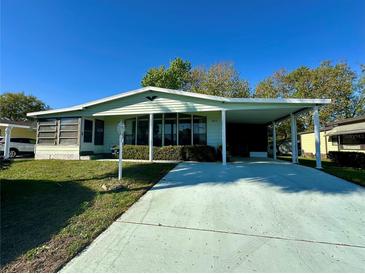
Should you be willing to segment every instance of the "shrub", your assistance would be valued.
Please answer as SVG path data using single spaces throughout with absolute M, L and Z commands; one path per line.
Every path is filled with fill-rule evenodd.
M 183 151 L 183 146 L 164 146 L 162 147 L 154 147 L 154 159 L 157 160 L 184 160 Z
M 129 159 L 148 160 L 149 158 L 149 147 L 144 145 L 124 145 L 123 148 L 123 158 L 125 159 Z M 116 149 L 117 149 L 119 153 L 119 145 Z
M 182 150 L 183 154 L 183 159 L 186 161 L 201 161 L 212 162 L 217 160 L 216 153 L 214 147 L 203 145 L 192 145 L 188 146 L 183 146 Z
M 216 155 L 214 147 L 203 145 L 198 145 L 194 146 L 188 145 L 190 146 L 172 146 L 154 147 L 154 160 L 167 160 L 190 161 L 207 161 L 209 162 L 216 161 Z M 142 145 L 123 145 L 123 159 L 134 159 L 149 160 L 149 147 Z M 115 157 L 118 157 L 119 150 L 119 146 L 113 146 L 113 153 Z
M 336 164 L 340 166 L 352 167 L 359 168 L 365 168 L 365 153 L 355 152 L 334 152 L 332 151 L 328 153 L 328 158 L 330 159 Z

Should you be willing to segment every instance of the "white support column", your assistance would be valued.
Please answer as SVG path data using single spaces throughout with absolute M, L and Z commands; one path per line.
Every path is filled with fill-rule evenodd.
M 191 145 L 194 145 L 194 141 L 193 140 L 194 135 L 193 126 L 194 128 L 193 121 L 193 114 L 191 114 Z
M 4 159 L 8 159 L 9 158 L 10 150 L 10 144 L 11 132 L 12 128 L 11 126 L 7 126 L 5 129 L 5 136 L 4 153 Z
M 153 114 L 150 114 L 149 117 L 149 161 L 153 161 Z
M 277 156 L 276 141 L 276 124 L 277 123 L 273 122 L 272 127 L 272 137 L 273 153 L 273 159 L 276 160 L 277 160 Z
M 313 109 L 313 114 L 314 132 L 315 138 L 316 164 L 316 168 L 320 169 L 322 168 L 321 161 L 320 141 L 320 130 L 319 111 L 318 106 L 315 106 Z
M 221 112 L 222 136 L 222 164 L 225 165 L 226 165 L 226 110 L 222 110 Z
M 136 115 L 136 117 L 135 124 L 136 122 L 135 127 L 135 145 L 139 144 L 137 142 L 138 138 L 137 140 L 138 136 L 138 118 Z
M 165 132 L 164 134 L 165 128 L 165 117 L 164 119 L 165 114 L 162 114 L 162 146 L 164 146 Z
M 297 139 L 297 129 L 296 118 L 294 114 L 291 114 L 291 134 L 292 152 L 292 163 L 298 163 L 298 156 Z
M 179 144 L 179 113 L 177 113 L 177 117 L 176 130 L 176 140 L 178 146 Z

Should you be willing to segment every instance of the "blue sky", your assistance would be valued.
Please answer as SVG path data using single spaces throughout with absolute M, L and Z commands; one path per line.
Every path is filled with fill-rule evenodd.
M 346 61 L 354 68 L 358 69 L 360 63 L 365 63 L 365 1 L 361 0 L 326 1 L 316 0 L 290 1 L 229 1 L 157 1 L 91 0 L 1 0 L 1 92 L 12 91 L 22 91 L 39 97 L 53 108 L 73 105 L 140 87 L 140 80 L 148 68 L 165 64 L 175 57 L 181 57 L 190 61 L 194 65 L 208 65 L 221 61 L 230 61 L 234 62 L 242 77 L 248 80 L 252 87 L 260 80 L 270 75 L 279 68 L 293 69 L 301 65 L 316 66 L 323 60 Z

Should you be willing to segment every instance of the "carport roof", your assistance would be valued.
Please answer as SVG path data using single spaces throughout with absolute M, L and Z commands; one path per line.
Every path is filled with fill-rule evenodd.
M 6 127 L 9 126 L 15 128 L 35 128 L 36 126 L 37 125 L 33 122 L 29 121 L 14 121 L 6 119 L 0 119 L 0 126 Z

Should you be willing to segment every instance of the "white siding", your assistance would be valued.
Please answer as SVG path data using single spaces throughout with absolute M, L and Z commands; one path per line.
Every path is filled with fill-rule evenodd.
M 166 98 L 161 98 L 157 97 L 154 101 L 150 101 L 144 98 L 137 98 L 142 101 L 125 106 L 115 108 L 95 113 L 96 116 L 113 115 L 137 114 L 146 113 L 156 113 L 179 112 L 184 112 L 207 111 L 215 110 L 219 109 L 218 107 L 194 102 L 185 101 L 176 99 Z
M 61 159 L 74 160 L 78 160 L 79 158 L 79 146 L 77 145 L 69 145 L 65 146 L 57 145 L 52 146 L 44 145 L 36 145 L 35 154 L 35 159 Z
M 218 148 L 218 146 L 222 144 L 222 140 L 221 117 L 221 112 L 209 112 L 205 113 L 199 113 L 198 115 L 208 116 L 207 117 L 207 145 L 212 146 L 216 148 Z

